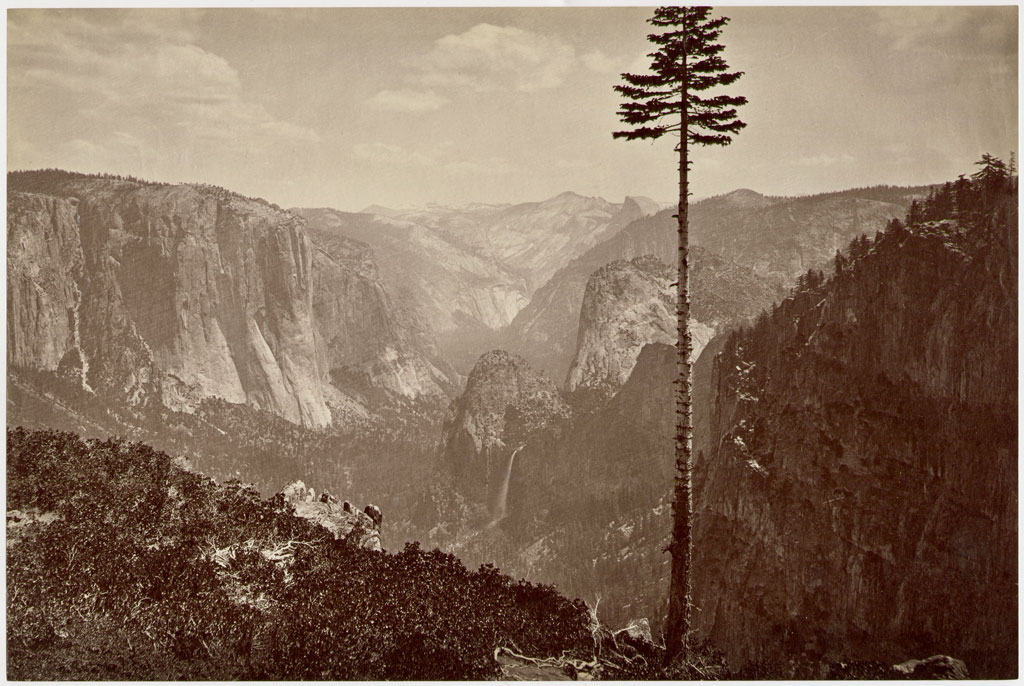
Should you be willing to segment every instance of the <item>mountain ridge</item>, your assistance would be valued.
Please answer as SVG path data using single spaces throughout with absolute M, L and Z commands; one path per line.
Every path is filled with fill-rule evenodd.
M 366 247 L 334 240 L 329 249 L 312 241 L 303 219 L 263 200 L 248 198 L 214 186 L 157 184 L 107 175 L 88 175 L 50 170 L 9 174 L 8 220 L 9 364 L 78 375 L 85 387 L 119 401 L 140 404 L 156 401 L 174 410 L 194 411 L 202 399 L 215 396 L 269 410 L 296 423 L 323 428 L 332 422 L 330 406 L 367 402 L 362 386 L 338 388 L 333 370 L 345 367 L 365 379 L 361 384 L 409 399 L 446 397 L 456 375 L 437 359 L 429 345 L 380 289 L 378 269 Z M 329 297 L 333 289 L 347 297 L 347 305 Z M 357 338 L 374 350 L 368 356 Z
M 1003 677 L 1016 673 L 1016 499 L 1017 257 L 1016 184 L 999 189 L 973 181 L 959 197 L 960 208 L 948 214 L 930 197 L 922 218 L 891 222 L 874 240 L 858 239 L 836 260 L 829 280 L 810 272 L 782 303 L 747 330 L 733 334 L 714 364 L 708 455 L 698 456 L 695 470 L 706 474 L 695 492 L 694 600 L 706 610 L 695 617 L 695 630 L 724 648 L 732 661 L 755 660 L 786 651 L 827 658 L 837 644 L 865 659 L 884 661 L 894 654 L 926 650 L 958 655 L 971 665 L 972 676 Z

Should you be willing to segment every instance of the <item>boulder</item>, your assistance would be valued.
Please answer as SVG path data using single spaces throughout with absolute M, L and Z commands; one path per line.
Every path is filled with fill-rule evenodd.
M 640 655 L 650 660 L 658 655 L 661 649 L 653 640 L 649 622 L 645 617 L 631 622 L 626 627 L 617 631 L 613 635 L 615 644 L 619 651 L 629 656 Z
M 283 488 L 281 492 L 288 501 L 295 502 L 303 502 L 305 499 L 306 491 L 306 487 L 303 481 L 297 480 L 290 483 Z
M 382 523 L 382 514 L 379 508 L 372 504 L 368 504 L 364 509 L 364 513 L 369 516 L 373 523 L 375 528 L 379 529 Z
M 923 660 L 912 659 L 893 666 L 896 671 L 907 675 L 912 679 L 970 679 L 965 663 L 961 660 L 944 655 L 935 655 Z

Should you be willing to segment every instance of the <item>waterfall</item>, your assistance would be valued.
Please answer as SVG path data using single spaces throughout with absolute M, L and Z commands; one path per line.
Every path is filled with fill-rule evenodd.
M 491 523 L 492 525 L 505 518 L 507 511 L 507 499 L 508 491 L 514 460 L 517 454 L 524 446 L 521 445 L 513 451 L 509 459 L 505 476 L 498 494 L 497 506 L 494 518 Z

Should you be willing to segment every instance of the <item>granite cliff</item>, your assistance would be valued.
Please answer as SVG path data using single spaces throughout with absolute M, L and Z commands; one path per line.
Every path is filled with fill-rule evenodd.
M 321 389 L 312 321 L 312 247 L 299 219 L 266 203 L 208 187 L 155 185 L 116 179 L 39 172 L 10 175 L 8 205 L 9 363 L 53 370 L 63 366 L 81 375 L 82 382 L 100 393 L 139 403 L 154 399 L 174 409 L 194 408 L 203 397 L 214 396 L 268 410 L 307 426 L 325 426 L 331 422 Z
M 544 201 L 511 205 L 474 204 L 462 207 L 429 206 L 418 210 L 394 210 L 373 206 L 363 213 L 350 213 L 329 209 L 297 209 L 318 236 L 337 236 L 361 240 L 373 248 L 382 279 L 393 302 L 401 302 L 420 333 L 464 374 L 484 350 L 497 346 L 500 340 L 499 333 L 529 301 L 536 289 L 567 262 L 656 208 L 650 200 L 629 197 L 620 205 L 567 192 Z
M 692 318 L 719 333 L 752 317 L 775 301 L 808 267 L 821 267 L 854 236 L 882 229 L 890 218 L 901 216 L 913 198 L 925 195 L 927 188 L 874 187 L 798 198 L 773 198 L 745 189 L 693 203 L 690 210 Z M 641 218 L 598 243 L 557 272 L 541 286 L 502 334 L 503 344 L 555 378 L 565 377 L 577 347 L 576 319 L 580 311 L 587 280 L 594 271 L 615 260 L 627 260 L 650 254 L 672 267 L 677 261 L 677 226 L 671 209 Z
M 334 415 L 346 423 L 391 400 L 443 403 L 457 376 L 438 357 L 429 336 L 384 290 L 371 248 L 357 241 L 330 235 L 310 235 L 304 220 L 271 204 L 210 186 L 156 184 L 109 176 L 91 176 L 51 170 L 13 173 L 8 176 L 8 361 L 12 368 L 56 372 L 108 402 L 141 406 L 156 403 L 175 411 L 194 412 L 205 398 L 217 398 L 263 410 L 311 428 L 329 426 Z
M 313 309 L 316 326 L 319 368 L 328 372 L 332 382 L 328 391 L 343 389 L 366 403 L 366 396 L 376 393 L 406 399 L 446 399 L 456 375 L 439 357 L 431 338 L 420 329 L 414 328 L 415 321 L 402 306 L 391 298 L 381 279 L 372 249 L 367 244 L 333 233 L 310 228 L 309 233 L 315 244 Z
M 627 381 L 641 349 L 648 343 L 675 344 L 675 290 L 672 285 L 675 275 L 673 270 L 652 255 L 631 260 L 613 262 L 594 272 L 588 280 L 580 312 L 576 354 L 565 383 L 566 390 L 587 389 L 611 395 Z M 694 357 L 698 357 L 712 330 L 699 322 L 693 321 L 690 328 L 694 335 Z
M 481 356 L 468 378 L 464 392 L 451 406 L 445 419 L 442 435 L 442 465 L 452 477 L 456 490 L 471 501 L 487 503 L 492 510 L 500 487 L 509 471 L 509 463 L 514 453 L 525 441 L 528 435 L 541 429 L 548 424 L 567 417 L 569 411 L 556 386 L 547 378 L 535 371 L 521 358 L 501 350 L 493 350 Z

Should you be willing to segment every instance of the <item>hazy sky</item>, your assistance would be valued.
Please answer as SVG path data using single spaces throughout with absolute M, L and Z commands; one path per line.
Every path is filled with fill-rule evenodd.
M 11 169 L 49 167 L 136 175 L 153 180 L 209 182 L 288 206 L 328 206 L 355 211 L 371 203 L 402 207 L 420 204 L 540 200 L 566 190 L 618 200 L 629 193 L 669 201 L 677 194 L 673 141 L 641 142 L 612 141 L 619 98 L 612 90 L 622 71 L 646 70 L 649 7 L 608 8 L 8 10 L 8 164 Z M 730 65 L 747 73 L 732 89 L 751 101 L 740 113 L 748 126 L 729 147 L 697 150 L 692 191 L 701 197 L 745 186 L 769 194 L 802 194 L 878 183 L 911 184 L 954 179 L 986 151 L 1005 157 L 1017 148 L 1017 7 L 725 7 L 720 11 L 732 18 L 723 35 Z

